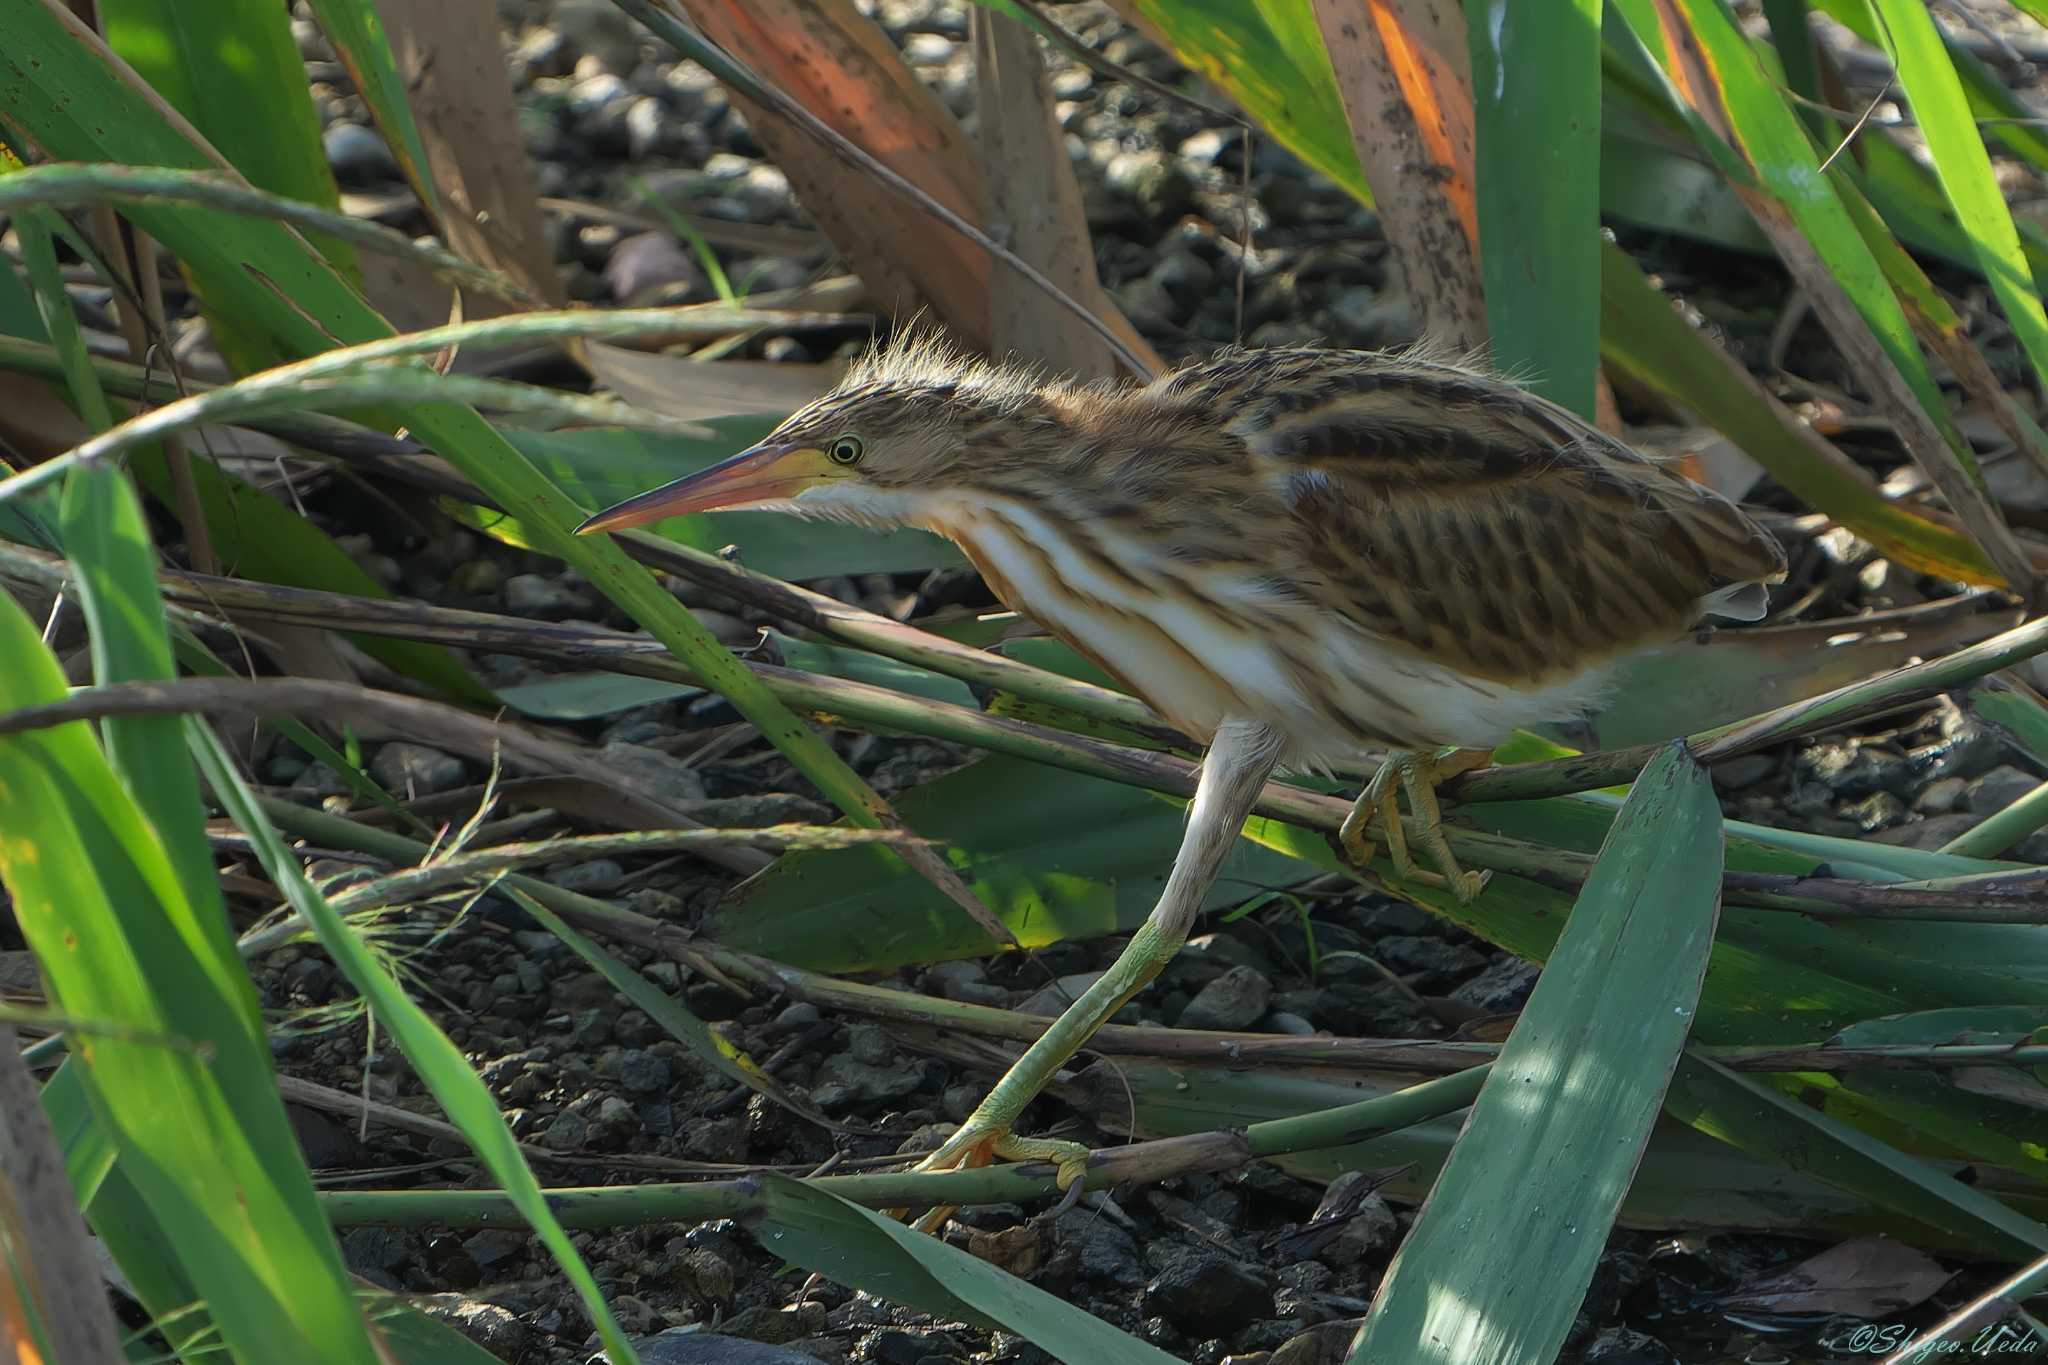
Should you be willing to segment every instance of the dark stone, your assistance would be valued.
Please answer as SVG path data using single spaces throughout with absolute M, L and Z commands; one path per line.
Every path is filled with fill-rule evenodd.
M 1672 1365 L 1677 1359 L 1669 1349 L 1652 1337 L 1630 1328 L 1617 1326 L 1602 1330 L 1581 1357 L 1583 1365 Z
M 399 1229 L 371 1226 L 353 1228 L 343 1236 L 341 1244 L 345 1262 L 352 1269 L 360 1271 L 375 1270 L 388 1272 L 398 1269 L 411 1259 L 414 1253 L 413 1236 Z
M 1272 986 L 1267 977 L 1248 966 L 1234 966 L 1202 988 L 1179 1015 L 1177 1027 L 1206 1030 L 1243 1030 L 1265 1015 L 1272 994 Z
M 1485 955 L 1467 946 L 1449 944 L 1440 939 L 1396 934 L 1380 940 L 1376 955 L 1383 964 L 1404 977 L 1411 978 L 1418 989 L 1426 991 L 1446 989 L 1483 969 L 1488 964 Z
M 507 1229 L 482 1229 L 464 1240 L 463 1245 L 471 1258 L 478 1266 L 486 1270 L 502 1267 L 526 1252 L 529 1240 L 528 1234 Z
M 1078 1254 L 1078 1270 L 1081 1275 L 1128 1289 L 1143 1284 L 1145 1277 L 1135 1242 L 1129 1233 L 1094 1210 L 1077 1207 L 1061 1215 L 1055 1224 L 1061 1246 L 1071 1248 Z
M 1451 992 L 1451 999 L 1485 1010 L 1490 1014 L 1505 1014 L 1520 1010 L 1526 1003 L 1540 974 L 1540 968 L 1535 964 L 1510 955 L 1502 955 L 1476 976 L 1466 981 Z
M 1143 1288 L 1141 1307 L 1146 1316 L 1162 1318 L 1190 1340 L 1206 1340 L 1231 1335 L 1259 1318 L 1271 1316 L 1274 1308 L 1272 1291 L 1262 1278 L 1243 1266 L 1216 1256 L 1193 1253 L 1183 1256 Z
M 527 1359 L 538 1346 L 535 1329 L 504 1307 L 458 1294 L 432 1294 L 412 1298 L 412 1305 L 428 1316 L 451 1326 L 475 1344 L 501 1360 L 514 1361 Z
M 645 1365 L 818 1365 L 817 1358 L 798 1350 L 718 1333 L 682 1328 L 635 1340 L 634 1346 Z

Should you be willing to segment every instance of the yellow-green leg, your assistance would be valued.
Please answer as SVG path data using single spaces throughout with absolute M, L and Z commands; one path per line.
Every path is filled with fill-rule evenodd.
M 920 1163 L 918 1170 L 944 1170 L 982 1164 L 991 1158 L 1057 1161 L 1060 1188 L 1067 1189 L 1083 1176 L 1088 1149 L 1080 1144 L 1016 1137 L 1011 1127 L 1023 1110 L 1102 1025 L 1160 973 L 1184 944 L 1197 914 L 1268 777 L 1281 757 L 1282 742 L 1274 732 L 1252 722 L 1227 721 L 1219 730 L 1204 761 L 1182 844 L 1158 904 L 1111 967 L 1030 1045 L 958 1131 Z
M 1395 751 L 1376 771 L 1340 828 L 1339 839 L 1346 856 L 1361 868 L 1372 859 L 1374 848 L 1370 828 L 1377 815 L 1397 877 L 1448 887 L 1461 903 L 1475 899 L 1486 883 L 1485 873 L 1461 869 L 1445 837 L 1435 787 L 1444 780 L 1491 763 L 1491 750 L 1450 749 L 1434 754 L 1418 751 Z M 1438 871 L 1425 871 L 1417 866 L 1409 849 L 1407 833 L 1398 809 L 1397 791 L 1405 791 L 1419 826 L 1417 837 Z

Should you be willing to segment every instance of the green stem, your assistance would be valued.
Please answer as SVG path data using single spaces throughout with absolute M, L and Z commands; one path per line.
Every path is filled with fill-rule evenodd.
M 1346 1106 L 1252 1124 L 1244 1129 L 1133 1144 L 1091 1153 L 1085 1178 L 1088 1189 L 1101 1188 L 1129 1179 L 1160 1179 L 1197 1170 L 1228 1169 L 1257 1159 L 1364 1142 L 1465 1108 L 1477 1094 L 1489 1069 L 1482 1066 Z M 742 1216 L 765 1205 L 757 1186 L 744 1178 L 733 1181 L 551 1189 L 548 1201 L 564 1227 L 595 1228 L 701 1221 Z M 822 1177 L 809 1183 L 864 1206 L 880 1208 L 1009 1203 L 1058 1193 L 1051 1165 L 1035 1162 L 958 1171 Z M 326 1191 L 320 1197 L 329 1218 L 340 1227 L 366 1224 L 448 1227 L 523 1227 L 523 1219 L 499 1191 Z

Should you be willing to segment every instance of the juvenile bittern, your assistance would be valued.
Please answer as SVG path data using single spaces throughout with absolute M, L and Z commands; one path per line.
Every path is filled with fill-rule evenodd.
M 1207 749 L 1183 842 L 1158 904 L 1117 962 L 1032 1045 L 927 1168 L 1000 1157 L 1059 1157 L 1063 1185 L 1080 1174 L 1071 1145 L 1017 1140 L 1010 1126 L 1046 1081 L 1177 953 L 1263 785 L 1276 768 L 1345 769 L 1387 755 L 1341 831 L 1347 854 L 1362 865 L 1372 853 L 1367 827 L 1378 816 L 1397 876 L 1437 880 L 1468 901 L 1483 880 L 1459 866 L 1441 830 L 1433 786 L 1443 777 L 1487 761 L 1489 747 L 1522 725 L 1571 718 L 1599 697 L 1619 660 L 1677 637 L 1707 615 L 1756 620 L 1785 564 L 1778 545 L 1729 501 L 1663 467 L 1555 405 L 1499 379 L 1423 356 L 1300 348 L 1231 351 L 1145 384 L 1079 386 L 962 358 L 928 340 L 878 351 L 752 450 L 591 517 L 583 531 L 623 528 L 674 514 L 748 506 L 875 525 L 918 525 L 954 540 L 1000 597 L 1104 668 Z M 1434 873 L 1414 868 L 1395 801 L 1403 786 Z

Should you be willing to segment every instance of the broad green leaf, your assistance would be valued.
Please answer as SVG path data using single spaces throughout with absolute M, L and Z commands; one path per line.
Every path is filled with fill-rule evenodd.
M 1464 1132 L 1381 1285 L 1349 1360 L 1466 1363 L 1551 1360 L 1564 1343 L 1661 1108 L 1663 1094 L 1693 1021 L 1715 929 L 1722 858 L 1719 806 L 1709 780 L 1682 745 L 1671 745 L 1646 767 L 1615 822 L 1548 964 L 1475 1102 Z
M 175 1252 L 231 1347 L 250 1359 L 294 1357 L 370 1362 L 375 1357 L 280 1103 L 252 988 L 238 958 L 220 950 L 226 931 L 217 890 L 204 904 L 191 901 L 158 834 L 149 826 L 81 722 L 0 738 L 0 874 L 13 898 L 18 922 L 46 975 L 54 1005 L 68 1013 L 118 1022 L 142 1034 L 203 1042 L 209 1056 L 114 1037 L 82 1035 L 73 1042 L 94 1110 L 115 1134 L 121 1166 L 162 1226 L 176 1229 Z M 59 666 L 12 598 L 0 597 L 0 710 L 55 700 L 68 692 Z
M 580 721 L 604 717 L 649 704 L 700 695 L 704 690 L 690 685 L 625 674 L 594 672 L 549 674 L 529 682 L 497 688 L 498 699 L 521 714 L 538 719 Z
M 920 530 L 877 532 L 843 524 L 808 522 L 773 512 L 722 512 L 666 518 L 643 529 L 692 548 L 715 552 L 732 545 L 743 565 L 791 581 L 849 574 L 902 572 L 962 563 L 960 555 L 948 542 Z M 591 512 L 718 462 L 765 436 L 775 426 L 774 418 L 730 417 L 707 422 L 718 433 L 707 440 L 613 428 L 557 432 L 507 432 L 507 438 L 556 484 Z
M 992 757 L 904 794 L 897 808 L 912 829 L 950 844 L 946 857 L 1026 947 L 1134 929 L 1150 912 L 1176 853 L 1185 820 L 1178 805 L 1124 785 L 1012 759 Z M 907 879 L 873 848 L 787 854 L 721 905 L 709 933 L 721 943 L 817 971 L 865 971 L 981 954 L 988 942 L 971 920 L 932 886 Z M 1275 886 L 1293 885 L 1312 871 L 1300 863 L 1241 843 L 1208 901 L 1212 908 Z
M 1985 275 L 2024 351 L 2033 363 L 2037 381 L 2048 380 L 2048 321 L 2003 193 L 1995 179 L 1990 157 L 1976 126 L 1966 93 L 1930 11 L 1920 0 L 1870 0 L 1882 21 L 1880 31 L 1912 106 L 1939 180 Z
M 961 706 L 974 707 L 978 704 L 971 688 L 961 680 L 855 648 L 799 639 L 772 629 L 766 632 L 789 666 L 818 674 L 846 678 Z
M 2001 582 L 1982 550 L 1964 533 L 1921 517 L 1899 502 L 1886 499 L 1854 463 L 1803 427 L 1727 356 L 1689 324 L 1618 247 L 1603 247 L 1603 354 L 1610 364 L 1694 411 L 1758 461 L 1788 490 L 1842 522 L 1902 565 L 1944 577 L 1985 585 Z
M 1756 1156 L 1869 1197 L 1877 1205 L 1941 1230 L 1952 1238 L 1998 1249 L 2002 1255 L 2032 1257 L 2048 1249 L 2048 1227 L 1927 1160 L 1907 1155 L 1760 1082 L 1702 1058 L 1688 1056 L 1674 1076 L 1668 1100 L 1672 1113 Z
M 1488 325 L 1494 362 L 1506 372 L 1522 376 L 1532 389 L 1589 419 L 1593 417 L 1600 314 L 1601 0 L 1565 0 L 1541 7 L 1513 6 L 1486 0 L 1465 0 L 1476 128 L 1476 194 Z
M 1174 1365 L 1174 1358 L 1088 1314 L 1084 1309 L 1040 1289 L 951 1244 L 788 1177 L 770 1174 L 761 1177 L 766 1209 L 746 1219 L 764 1249 L 835 1280 L 942 1318 L 1004 1329 L 1038 1345 L 1059 1360 L 1101 1365 Z
M 1852 1179 L 1831 1183 L 1805 1168 L 1786 1166 L 1760 1147 L 1757 1155 L 1669 1119 L 1658 1126 L 1621 1210 L 1620 1224 L 1668 1235 L 1673 1229 L 1774 1231 L 1805 1236 L 1893 1235 L 1918 1245 L 1977 1254 L 2011 1254 L 2012 1241 L 1973 1218 L 1959 1232 L 1918 1221 L 1857 1190 Z M 1331 1108 L 1414 1084 L 1413 1073 L 1352 1074 L 1339 1081 L 1303 1071 L 1229 1070 L 1182 1065 L 1162 1066 L 1121 1058 L 1116 1066 L 1082 1073 L 1103 1112 L 1121 1127 L 1124 1115 L 1135 1113 L 1135 1134 L 1150 1137 L 1195 1133 Z M 1388 1197 L 1413 1202 L 1425 1197 L 1463 1129 L 1462 1112 L 1350 1146 L 1278 1156 L 1272 1162 L 1292 1175 L 1327 1181 L 1348 1170 L 1386 1173 Z M 1965 1179 L 2031 1219 L 2048 1219 L 2048 1197 L 2040 1183 L 1998 1169 L 1952 1161 L 1923 1160 L 1914 1169 L 1934 1172 L 1965 1190 Z M 1888 1168 L 1873 1162 L 1868 1183 L 1879 1190 L 1898 1183 Z
M 263 0 L 212 0 L 196 5 L 174 0 L 99 0 L 98 15 L 109 45 L 219 150 L 245 179 L 260 188 L 329 208 L 339 208 L 339 194 L 322 147 L 320 124 L 304 79 L 304 67 L 290 30 L 288 10 Z M 353 252 L 331 239 L 322 239 L 320 249 L 338 268 L 353 270 Z

